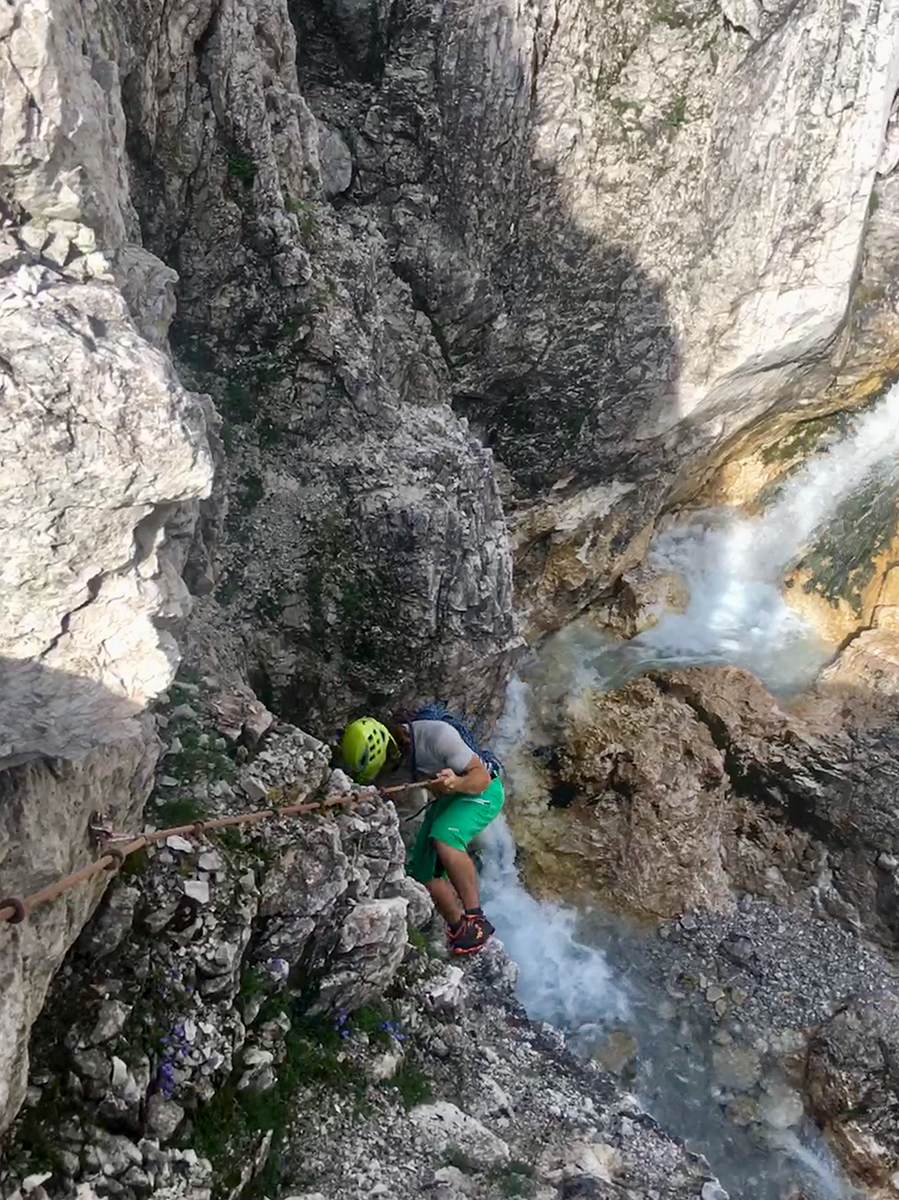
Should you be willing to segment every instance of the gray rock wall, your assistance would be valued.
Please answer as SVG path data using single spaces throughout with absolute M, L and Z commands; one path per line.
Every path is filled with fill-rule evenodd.
M 500 497 L 513 520 L 520 606 L 533 630 L 555 625 L 588 602 L 643 551 L 650 526 L 680 473 L 771 407 L 805 401 L 810 364 L 826 380 L 829 348 L 846 317 L 876 174 L 893 169 L 883 146 L 898 72 L 896 7 L 807 3 L 776 14 L 687 3 L 614 10 L 583 5 L 402 4 L 389 12 L 350 5 L 202 3 L 174 21 L 165 10 L 96 7 L 99 41 L 120 79 L 132 191 L 145 244 L 181 274 L 174 338 L 183 371 L 220 404 L 231 471 L 216 493 L 218 520 L 229 510 L 215 596 L 244 645 L 244 667 L 266 699 L 323 732 L 356 707 L 387 707 L 436 692 L 489 709 L 515 650 L 510 561 Z
M 294 31 L 282 4 L 209 4 L 192 9 L 187 32 L 161 11 L 150 22 L 115 21 L 108 35 L 120 65 L 134 186 L 145 242 L 180 273 L 178 317 L 172 334 L 185 375 L 213 394 L 224 416 L 230 483 L 219 484 L 220 513 L 229 510 L 216 594 L 224 619 L 243 638 L 245 668 L 267 700 L 306 724 L 342 719 L 354 705 L 393 705 L 437 692 L 488 709 L 502 687 L 517 637 L 512 616 L 511 559 L 491 457 L 451 410 L 448 373 L 430 325 L 391 263 L 390 246 L 365 213 L 339 214 L 322 200 L 347 183 L 348 151 L 340 139 L 323 134 L 302 96 L 296 73 Z
M 4 895 L 24 895 L 86 865 L 94 855 L 87 836 L 91 812 L 104 809 L 117 828 L 136 828 L 151 786 L 157 751 L 152 721 L 134 722 L 132 731 L 71 761 L 42 758 L 0 771 L 0 876 Z M 10 1123 L 24 1098 L 28 1069 L 28 1039 L 32 1024 L 39 1015 L 51 979 L 101 897 L 107 881 L 101 878 L 70 892 L 65 900 L 38 910 L 19 925 L 0 926 L 0 1132 Z
M 136 813 L 149 743 L 135 717 L 172 677 L 176 632 L 191 607 L 180 569 L 204 597 L 205 628 L 226 627 L 235 662 L 267 702 L 324 733 L 356 708 L 387 708 L 434 693 L 484 711 L 494 709 L 518 647 L 507 518 L 512 515 L 520 600 L 534 628 L 557 624 L 603 589 L 621 564 L 638 556 L 676 475 L 771 405 L 797 405 L 831 369 L 826 354 L 845 317 L 876 173 L 894 171 L 897 0 L 857 5 L 818 0 L 773 10 L 747 3 L 658 5 L 518 4 L 285 5 L 282 0 L 195 0 L 187 5 L 15 0 L 0 17 L 0 234 L 0 521 L 5 547 L 0 651 L 8 684 L 0 708 L 1 761 L 48 755 L 73 770 L 131 770 L 116 804 Z M 176 376 L 166 345 L 178 274 L 173 338 L 181 377 L 217 401 L 226 465 L 212 494 L 206 403 Z M 44 966 L 24 980 L 14 1060 L 46 981 Z M 52 827 L 80 829 L 91 785 L 85 784 Z M 78 926 L 76 919 L 51 938 L 51 965 Z M 27 863 L 32 835 L 21 821 L 11 835 Z M 200 512 L 203 538 L 188 547 Z
M 563 622 L 644 549 L 641 537 L 676 477 L 771 407 L 812 403 L 833 372 L 827 355 L 848 311 L 877 171 L 893 169 L 880 155 L 897 82 L 897 6 L 808 3 L 767 9 L 687 3 L 616 5 L 484 3 L 402 4 L 378 25 L 348 6 L 293 4 L 300 36 L 301 82 L 313 111 L 352 148 L 357 172 L 345 198 L 379 217 L 398 271 L 429 318 L 448 364 L 457 411 L 466 413 L 513 476 L 506 511 L 513 513 L 519 606 L 537 629 Z M 362 39 L 366 52 L 345 53 Z
M 150 787 L 156 752 L 155 729 L 138 714 L 171 680 L 178 658 L 172 631 L 188 612 L 189 598 L 165 534 L 209 489 L 212 474 L 201 398 L 183 389 L 166 350 L 166 332 L 174 306 L 173 271 L 137 244 L 139 232 L 129 193 L 119 75 L 82 6 L 56 1 L 6 5 L 0 20 L 0 399 L 0 529 L 3 541 L 0 637 L 0 892 L 22 896 L 85 864 L 94 856 L 86 833 L 91 810 L 105 809 L 116 822 L 136 825 Z M 21 1101 L 27 1064 L 27 1038 L 51 978 L 103 891 L 96 883 L 0 935 L 0 1128 L 5 1127 Z

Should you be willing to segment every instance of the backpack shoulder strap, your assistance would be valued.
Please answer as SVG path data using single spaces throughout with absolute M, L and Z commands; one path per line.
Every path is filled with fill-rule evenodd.
M 417 780 L 417 769 L 416 752 L 414 726 L 414 717 L 409 720 L 408 726 L 410 741 L 411 769 L 413 781 Z

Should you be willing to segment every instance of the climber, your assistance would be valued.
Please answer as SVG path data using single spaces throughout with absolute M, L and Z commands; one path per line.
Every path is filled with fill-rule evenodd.
M 489 769 L 453 726 L 444 720 L 398 720 L 386 725 L 366 716 L 349 724 L 341 739 L 339 754 L 345 769 L 359 783 L 371 783 L 388 768 L 404 767 L 414 780 L 428 779 L 428 788 L 435 793 L 407 860 L 407 872 L 426 887 L 447 925 L 447 945 L 453 954 L 470 954 L 480 951 L 495 930 L 480 907 L 477 873 L 467 848 L 476 835 L 492 821 L 502 808 L 504 793 L 498 771 Z

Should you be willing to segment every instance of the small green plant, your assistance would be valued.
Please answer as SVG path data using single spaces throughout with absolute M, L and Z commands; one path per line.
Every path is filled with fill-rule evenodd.
M 445 1151 L 443 1157 L 445 1166 L 453 1167 L 466 1174 L 470 1174 L 475 1173 L 478 1169 L 477 1164 L 459 1147 L 455 1145 L 449 1145 Z
M 260 447 L 267 448 L 275 445 L 279 443 L 281 439 L 281 431 L 275 422 L 269 418 L 263 418 L 258 424 L 256 428 Z
M 241 971 L 239 997 L 245 1002 L 265 994 L 265 989 L 261 974 L 256 968 L 250 966 L 245 968 Z
M 404 1107 L 408 1110 L 431 1099 L 433 1095 L 433 1090 L 430 1082 L 422 1071 L 414 1065 L 406 1061 L 400 1067 L 392 1078 L 380 1085 L 384 1090 L 398 1092 Z
M 195 800 L 184 797 L 177 797 L 157 802 L 154 808 L 154 820 L 158 827 L 165 828 L 189 824 L 202 819 L 206 815 L 203 809 Z
M 236 448 L 236 434 L 233 425 L 227 421 L 223 421 L 220 434 L 222 443 L 225 453 L 229 456 L 233 455 Z
M 246 186 L 250 186 L 254 182 L 257 171 L 256 165 L 251 158 L 235 153 L 229 153 L 227 157 L 227 168 L 230 175 L 237 179 Z
M 232 575 L 227 575 L 219 585 L 215 592 L 215 597 L 218 603 L 224 606 L 229 605 L 235 597 L 238 591 L 238 584 L 236 578 Z
M 685 96 L 679 95 L 675 99 L 671 108 L 665 117 L 665 123 L 670 129 L 675 130 L 679 129 L 685 122 L 687 100 Z
M 618 98 L 610 98 L 610 104 L 620 116 L 628 112 L 632 112 L 637 116 L 641 115 L 643 106 L 638 102 L 629 100 L 625 100 Z
M 853 299 L 856 305 L 861 307 L 882 301 L 886 295 L 886 290 L 883 284 L 869 283 L 860 283 L 856 288 Z
M 512 1160 L 507 1164 L 488 1173 L 488 1177 L 507 1197 L 519 1197 L 530 1198 L 535 1194 L 534 1171 L 530 1165 L 519 1160 Z
M 422 953 L 430 954 L 432 949 L 431 941 L 423 931 L 419 929 L 410 926 L 407 930 L 407 937 L 410 945 L 416 950 Z
M 395 1030 L 399 1031 L 399 1021 L 394 1012 L 385 1005 L 378 1003 L 373 1003 L 362 1007 L 350 1015 L 349 1022 L 350 1032 L 357 1031 L 364 1033 L 373 1041 L 386 1045 L 390 1043 L 391 1037 Z
M 230 780 L 235 774 L 235 763 L 227 753 L 216 748 L 211 742 L 209 735 L 205 735 L 205 742 L 200 742 L 204 735 L 195 726 L 177 730 L 182 747 L 177 753 L 167 755 L 165 761 L 166 768 L 182 781 L 195 782 L 201 779 L 215 780 L 220 779 Z
M 680 11 L 671 0 L 660 0 L 650 14 L 650 19 L 653 24 L 661 24 L 673 28 L 690 28 L 692 23 L 689 14 Z
M 237 500 L 241 509 L 246 512 L 252 511 L 262 500 L 265 490 L 262 478 L 257 472 L 247 472 L 238 479 L 238 487 Z
M 293 1014 L 291 1028 L 285 1036 L 285 1058 L 279 1069 L 274 1089 L 261 1093 L 248 1089 L 238 1091 L 236 1085 L 237 1074 L 220 1087 L 212 1099 L 197 1110 L 192 1130 L 185 1131 L 186 1142 L 212 1161 L 215 1174 L 213 1195 L 219 1200 L 229 1195 L 238 1184 L 245 1161 L 258 1147 L 260 1136 L 270 1129 L 273 1135 L 268 1159 L 260 1174 L 260 1180 L 272 1182 L 279 1174 L 279 1151 L 296 1098 L 311 1089 L 324 1092 L 352 1092 L 364 1086 L 353 1071 L 338 1057 L 341 1040 L 328 1018 L 307 1018 Z
M 312 204 L 306 201 L 295 199 L 285 192 L 284 197 L 285 208 L 288 212 L 297 216 L 300 229 L 305 236 L 312 236 L 318 231 L 319 223 Z
M 226 387 L 219 404 L 221 410 L 224 417 L 234 423 L 245 423 L 251 421 L 255 415 L 256 409 L 256 401 L 255 396 L 245 384 L 233 379 Z
M 239 827 L 231 826 L 214 831 L 213 835 L 226 851 L 235 853 L 243 849 L 245 843 L 243 833 Z

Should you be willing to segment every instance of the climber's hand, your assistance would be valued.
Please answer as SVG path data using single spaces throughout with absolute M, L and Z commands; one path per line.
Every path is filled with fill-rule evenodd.
M 456 791 L 459 779 L 459 776 L 450 768 L 444 768 L 437 772 L 435 776 L 438 786 L 437 790 L 442 794 L 450 793 Z

